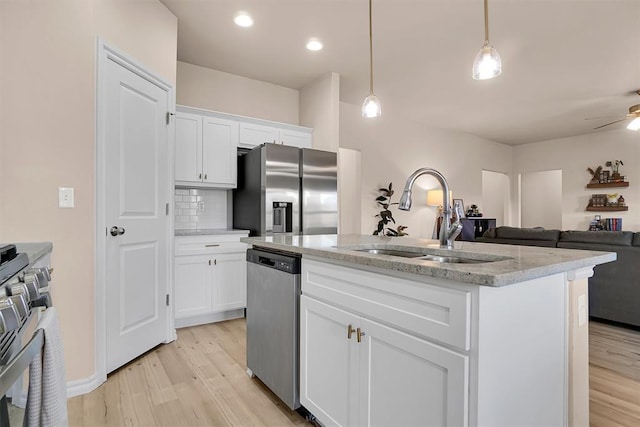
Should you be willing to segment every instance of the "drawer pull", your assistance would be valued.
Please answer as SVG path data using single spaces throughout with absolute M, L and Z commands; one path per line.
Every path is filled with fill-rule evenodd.
M 352 326 L 350 323 L 348 326 L 348 336 L 347 334 L 348 339 L 351 339 L 353 332 L 357 332 L 356 331 Z
M 205 247 L 218 247 L 221 245 L 217 244 L 206 244 Z

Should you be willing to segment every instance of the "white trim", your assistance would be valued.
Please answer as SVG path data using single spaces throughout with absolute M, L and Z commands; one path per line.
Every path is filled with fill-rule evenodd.
M 95 373 L 89 377 L 81 379 L 76 380 L 68 381 L 66 385 L 67 389 L 67 398 L 70 398 L 81 395 L 86 394 L 94 390 L 102 384 L 105 380 L 101 380 Z
M 223 312 L 211 313 L 183 318 L 176 319 L 175 324 L 176 328 L 181 328 L 223 321 L 240 318 L 244 318 L 244 308 L 240 308 Z
M 175 114 L 175 91 L 172 85 L 145 67 L 132 57 L 106 44 L 102 39 L 98 37 L 97 44 L 96 92 L 96 133 L 95 137 L 96 151 L 96 197 L 95 201 L 96 223 L 96 238 L 95 263 L 96 267 L 95 292 L 95 373 L 87 379 L 69 382 L 69 395 L 89 392 L 106 380 L 106 302 L 105 265 L 106 257 L 105 246 L 106 242 L 105 231 L 107 226 L 104 213 L 105 199 L 105 167 L 104 163 L 105 147 L 105 112 L 100 103 L 105 97 L 105 74 L 107 61 L 111 60 L 167 92 L 167 111 Z M 173 302 L 173 268 L 174 238 L 173 234 L 174 220 L 173 210 L 174 204 L 173 173 L 174 131 L 174 121 L 170 120 L 168 134 L 168 167 L 169 172 L 167 194 L 169 209 L 167 263 L 169 267 L 167 292 Z M 165 342 L 174 341 L 176 336 L 173 315 L 173 303 L 167 309 L 167 326 Z
M 590 266 L 588 267 L 584 267 L 577 270 L 568 271 L 567 274 L 567 278 L 569 281 L 573 281 L 581 279 L 588 278 L 592 277 L 594 273 L 593 270 L 594 266 Z

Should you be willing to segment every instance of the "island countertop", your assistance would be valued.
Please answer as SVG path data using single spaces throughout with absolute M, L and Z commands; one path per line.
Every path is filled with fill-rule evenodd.
M 258 247 L 267 248 L 320 258 L 352 264 L 361 269 L 373 268 L 434 277 L 481 285 L 498 287 L 614 261 L 618 258 L 616 252 L 608 252 L 482 243 L 456 241 L 453 249 L 439 249 L 439 242 L 435 240 L 404 237 L 392 237 L 364 235 L 275 235 L 268 236 L 240 238 L 242 242 Z M 444 263 L 422 259 L 368 253 L 360 250 L 371 248 L 398 250 L 445 256 L 450 256 L 489 262 L 467 263 Z

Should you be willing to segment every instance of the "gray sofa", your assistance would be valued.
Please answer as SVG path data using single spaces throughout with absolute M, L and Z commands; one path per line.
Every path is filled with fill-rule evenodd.
M 505 226 L 487 230 L 482 237 L 476 238 L 477 242 L 579 249 L 617 252 L 617 261 L 595 266 L 593 277 L 589 279 L 589 308 L 591 317 L 622 323 L 640 328 L 640 233 L 625 231 L 567 231 L 508 227 Z

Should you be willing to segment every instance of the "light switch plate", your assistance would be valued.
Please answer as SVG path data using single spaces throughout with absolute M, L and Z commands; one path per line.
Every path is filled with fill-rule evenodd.
M 74 188 L 70 187 L 59 187 L 59 208 L 74 208 Z

